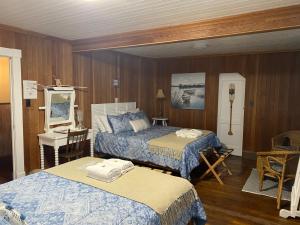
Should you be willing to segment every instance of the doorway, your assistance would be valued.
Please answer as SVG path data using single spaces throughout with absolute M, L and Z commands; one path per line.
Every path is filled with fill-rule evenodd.
M 1 98 L 4 102 L 4 115 L 0 115 L 0 120 L 6 120 L 4 121 L 0 121 L 1 123 L 5 124 L 5 127 L 10 127 L 10 133 L 8 129 L 2 134 L 6 138 L 5 142 L 8 147 L 0 146 L 1 152 L 9 152 L 9 144 L 10 144 L 12 164 L 7 161 L 5 162 L 9 165 L 5 168 L 9 170 L 9 167 L 13 167 L 11 171 L 8 175 L 8 179 L 13 178 L 14 179 L 25 175 L 24 164 L 24 151 L 23 128 L 23 119 L 22 96 L 21 73 L 21 50 L 15 49 L 4 48 L 0 47 L 0 57 L 3 61 L 4 65 L 8 63 L 8 69 L 3 66 L 4 70 L 8 71 L 9 75 L 5 83 L 2 79 L 3 86 L 0 90 Z
M 12 180 L 13 176 L 12 148 L 11 124 L 11 115 L 10 92 L 10 61 L 9 57 L 0 57 L 0 183 L 8 182 L 8 181 Z
M 246 80 L 241 74 L 237 73 L 222 73 L 219 77 L 219 87 L 218 110 L 217 134 L 221 141 L 223 143 L 229 148 L 234 149 L 232 155 L 242 156 L 243 142 L 244 111 L 245 87 Z

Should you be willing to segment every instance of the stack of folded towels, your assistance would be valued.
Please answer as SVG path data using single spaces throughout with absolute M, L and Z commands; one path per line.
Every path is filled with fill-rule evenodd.
M 181 129 L 177 131 L 176 130 L 176 134 L 178 137 L 187 138 L 196 138 L 202 135 L 204 133 L 200 130 L 194 129 Z
M 115 180 L 122 175 L 133 169 L 134 167 L 133 163 L 130 161 L 123 160 L 119 159 L 109 159 L 99 163 L 86 167 L 87 175 L 88 177 L 102 181 L 107 182 L 111 182 Z

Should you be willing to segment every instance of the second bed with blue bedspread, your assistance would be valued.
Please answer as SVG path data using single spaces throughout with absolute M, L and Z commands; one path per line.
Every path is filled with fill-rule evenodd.
M 186 145 L 180 160 L 153 152 L 150 150 L 147 142 L 152 139 L 156 138 L 175 132 L 181 128 L 174 127 L 168 127 L 154 126 L 150 128 L 136 133 L 132 131 L 127 131 L 116 134 L 112 134 L 105 132 L 103 133 L 99 132 L 96 137 L 95 148 L 97 152 L 125 158 L 135 160 L 154 163 L 154 164 L 166 167 L 179 171 L 181 176 L 190 180 L 190 174 L 193 169 L 199 165 L 199 152 L 210 147 L 220 147 L 221 144 L 215 133 L 212 132 L 205 136 L 198 137 L 196 140 Z

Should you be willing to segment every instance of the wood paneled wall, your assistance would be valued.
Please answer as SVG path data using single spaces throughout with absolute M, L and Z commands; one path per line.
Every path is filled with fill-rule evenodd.
M 138 106 L 146 112 L 151 117 L 157 115 L 157 103 L 155 95 L 157 89 L 162 87 L 166 96 L 164 103 L 164 113 L 169 119 L 169 124 L 175 126 L 208 129 L 216 132 L 217 124 L 218 90 L 219 73 L 237 72 L 246 77 L 246 92 L 244 126 L 244 151 L 251 152 L 270 149 L 271 137 L 283 131 L 294 129 L 300 129 L 300 105 L 297 100 L 300 95 L 300 52 L 234 55 L 173 58 L 153 60 L 110 51 L 104 51 L 100 53 L 86 54 L 77 53 L 73 54 L 75 84 L 82 86 L 88 86 L 87 90 L 78 92 L 77 97 L 80 108 L 84 109 L 86 126 L 90 126 L 90 104 L 113 102 L 116 97 L 122 102 L 127 101 L 136 101 Z M 170 103 L 171 73 L 206 72 L 206 103 L 205 110 L 187 110 L 171 108 Z M 113 87 L 112 83 L 113 79 L 118 79 L 120 83 L 118 88 Z
M 216 131 L 217 125 L 218 89 L 218 77 L 220 73 L 233 72 L 237 72 L 245 76 L 246 80 L 245 116 L 244 123 L 244 151 L 256 151 L 269 149 L 271 145 L 271 137 L 283 131 L 294 129 L 300 129 L 300 105 L 299 101 L 300 91 L 300 52 L 293 52 L 289 53 L 275 53 L 221 56 L 193 57 L 162 59 L 158 59 L 158 67 L 156 79 L 158 88 L 163 88 L 167 97 L 164 106 L 165 115 L 170 119 L 170 124 L 175 126 L 201 128 Z M 206 103 L 205 110 L 185 110 L 172 108 L 170 104 L 170 86 L 172 73 L 184 73 L 187 72 L 206 72 Z
M 52 84 L 54 77 L 61 78 L 64 83 L 73 84 L 72 65 L 72 47 L 68 42 L 58 39 L 16 29 L 12 29 L 0 26 L 0 46 L 2 47 L 20 49 L 22 50 L 22 57 L 21 61 L 22 71 L 22 80 L 37 80 L 38 83 L 47 85 Z M 37 100 L 31 100 L 31 107 L 25 109 L 25 104 L 23 103 L 24 136 L 25 152 L 25 166 L 27 172 L 33 169 L 40 167 L 40 158 L 38 143 L 37 134 L 43 132 L 44 124 L 44 111 L 39 111 L 38 107 L 44 105 L 44 100 L 43 91 L 39 91 Z
M 257 54 L 222 56 L 192 57 L 153 60 L 110 51 L 104 51 L 100 53 L 72 54 L 72 46 L 66 41 L 32 33 L 10 29 L 6 29 L 0 26 L 0 47 L 15 48 L 22 50 L 22 79 L 36 80 L 41 84 L 52 84 L 54 77 L 61 78 L 64 83 L 87 87 L 87 89 L 77 91 L 77 101 L 79 108 L 84 110 L 85 116 L 85 125 L 90 128 L 90 104 L 95 103 L 103 103 L 112 102 L 118 97 L 120 102 L 127 101 L 136 101 L 139 107 L 148 113 L 150 117 L 156 115 L 157 103 L 155 97 L 156 90 L 161 87 L 167 96 L 164 106 L 165 115 L 169 117 L 170 125 L 208 129 L 216 131 L 217 123 L 218 79 L 219 73 L 230 72 L 238 72 L 246 77 L 246 95 L 244 137 L 244 150 L 249 151 L 255 151 L 270 148 L 270 137 L 280 132 L 291 129 L 300 129 L 300 106 L 298 102 L 300 79 L 300 52 L 285 53 Z M 192 110 L 183 110 L 173 109 L 170 105 L 170 88 L 171 74 L 182 72 L 206 72 L 206 107 L 204 111 Z M 38 107 L 44 105 L 44 99 L 43 92 L 39 90 L 38 99 L 31 101 L 31 107 L 23 107 L 24 123 L 25 158 L 26 172 L 40 167 L 37 133 L 43 132 L 44 120 L 44 111 L 39 111 Z M 119 87 L 113 87 L 112 83 L 115 78 L 120 81 Z
M 99 53 L 87 54 L 74 53 L 73 57 L 74 71 L 74 81 L 77 86 L 84 86 L 88 88 L 77 92 L 77 101 L 79 108 L 83 110 L 85 115 L 85 125 L 89 127 L 91 126 L 91 104 L 96 103 L 107 103 L 114 102 L 115 98 L 118 98 L 120 102 L 135 101 L 139 107 L 147 112 L 151 117 L 155 112 L 155 98 L 154 100 L 156 85 L 156 64 L 154 60 L 148 59 L 110 51 L 104 51 Z M 113 80 L 115 79 L 119 80 L 119 87 L 113 87 Z

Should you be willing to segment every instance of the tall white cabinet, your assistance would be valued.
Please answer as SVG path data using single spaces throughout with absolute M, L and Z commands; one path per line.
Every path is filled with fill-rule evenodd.
M 223 144 L 224 143 L 227 147 L 234 149 L 233 154 L 238 156 L 242 156 L 243 138 L 244 114 L 245 88 L 246 80 L 241 74 L 237 73 L 221 73 L 219 77 L 219 84 L 218 107 L 218 115 L 217 130 L 217 134 Z M 231 101 L 232 103 L 232 111 L 231 108 Z

